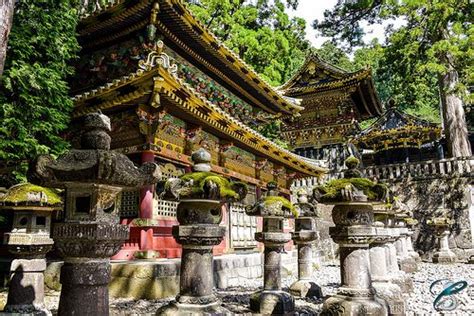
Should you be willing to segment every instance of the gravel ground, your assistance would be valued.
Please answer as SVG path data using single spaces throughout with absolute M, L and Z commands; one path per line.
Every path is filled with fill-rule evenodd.
M 429 263 L 421 263 L 419 271 L 413 274 L 415 290 L 407 298 L 407 315 L 474 315 L 474 266 L 465 264 L 441 265 Z M 439 279 L 448 279 L 455 281 L 466 280 L 470 286 L 454 296 L 457 302 L 457 308 L 451 312 L 439 313 L 435 312 L 432 305 L 434 297 L 429 290 L 431 283 Z M 244 315 L 250 315 L 248 308 L 250 294 L 257 290 L 262 284 L 262 279 L 249 279 L 241 287 L 218 291 L 224 306 L 234 313 Z M 161 306 L 171 301 L 171 299 L 153 300 L 111 299 L 110 305 L 111 315 L 152 315 Z M 329 295 L 335 292 L 340 282 L 339 266 L 334 264 L 324 264 L 320 270 L 315 271 L 314 278 L 322 288 L 324 295 Z M 321 310 L 323 299 L 296 299 L 296 315 L 318 315 Z M 58 306 L 59 292 L 48 292 L 45 300 L 48 308 L 55 312 Z M 283 281 L 283 286 L 287 287 L 296 280 L 296 276 L 288 276 Z M 0 296 L 0 311 L 6 300 L 6 291 L 1 291 Z

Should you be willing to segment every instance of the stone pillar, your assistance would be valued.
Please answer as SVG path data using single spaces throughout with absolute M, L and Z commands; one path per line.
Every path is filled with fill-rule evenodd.
M 55 224 L 52 233 L 58 252 L 64 259 L 64 264 L 61 270 L 61 279 L 62 287 L 58 311 L 59 315 L 109 315 L 108 285 L 110 277 L 110 267 L 109 258 L 118 252 L 123 242 L 128 239 L 129 226 L 119 224 L 120 191 L 124 188 L 137 188 L 155 183 L 162 177 L 157 165 L 153 163 L 145 163 L 139 169 L 124 155 L 110 150 L 110 119 L 104 115 L 95 113 L 86 115 L 82 126 L 81 149 L 73 149 L 61 156 L 56 160 L 49 156 L 41 156 L 32 165 L 30 177 L 33 181 L 53 187 L 64 188 L 66 197 L 64 222 Z
M 400 235 L 398 239 L 397 239 L 395 243 L 397 254 L 397 258 L 400 269 L 405 272 L 410 273 L 417 271 L 417 266 L 415 260 L 409 255 L 407 247 L 408 227 L 400 227 L 399 229 Z
M 173 235 L 177 242 L 182 245 L 182 250 L 180 274 L 180 290 L 175 301 L 159 310 L 157 315 L 223 315 L 229 313 L 226 309 L 221 306 L 221 302 L 214 293 L 213 255 L 212 251 L 214 246 L 218 245 L 222 240 L 227 228 L 218 225 L 222 219 L 221 201 L 203 200 L 181 200 L 178 206 L 177 213 L 179 225 L 173 227 Z
M 398 228 L 389 228 L 390 232 L 391 238 L 386 241 L 385 247 L 388 258 L 388 268 L 389 275 L 391 282 L 397 285 L 402 289 L 403 293 L 408 293 L 413 291 L 413 282 L 410 276 L 399 268 L 396 249 L 395 245 L 395 241 L 399 238 L 400 234 Z
M 222 205 L 229 196 L 221 196 L 221 186 L 231 183 L 217 174 L 210 174 L 211 155 L 203 149 L 198 149 L 191 157 L 194 163 L 193 172 L 184 176 L 180 179 L 169 179 L 163 194 L 164 199 L 179 199 L 177 214 L 179 225 L 173 227 L 173 236 L 183 247 L 181 259 L 180 278 L 180 290 L 175 301 L 159 309 L 156 315 L 226 315 L 231 313 L 221 306 L 221 302 L 214 293 L 213 248 L 222 241 L 227 228 L 219 225 L 222 220 Z M 245 198 L 246 190 L 238 191 L 234 184 L 228 184 L 231 186 L 223 188 L 226 192 L 234 191 L 240 199 Z
M 313 280 L 313 260 L 314 244 L 318 235 L 316 229 L 316 218 L 317 214 L 315 205 L 308 203 L 307 193 L 303 190 L 298 193 L 298 202 L 296 205 L 299 211 L 299 216 L 295 220 L 295 231 L 292 238 L 294 243 L 297 247 L 298 251 L 298 280 L 290 286 L 290 293 L 295 296 L 302 297 L 313 297 L 322 298 L 322 294 L 321 287 L 316 284 Z
M 44 304 L 44 276 L 43 274 L 46 268 L 46 261 L 43 255 L 42 258 L 30 259 L 14 259 L 11 264 L 10 271 L 10 276 L 9 289 L 7 303 L 4 308 L 4 312 L 9 313 L 13 313 L 39 315 L 51 315 L 51 312 L 47 310 Z
M 456 262 L 457 258 L 454 252 L 450 250 L 449 245 L 449 238 L 448 240 L 450 234 L 449 227 L 445 226 L 446 227 L 439 227 L 436 232 L 436 236 L 438 239 L 438 247 L 437 251 L 433 255 L 432 259 L 434 263 L 451 263 Z
M 385 248 L 386 243 L 391 237 L 389 229 L 376 227 L 376 232 L 377 236 L 374 240 L 372 244 L 370 244 L 370 262 L 372 285 L 376 292 L 376 295 L 386 301 L 388 305 L 388 315 L 405 315 L 405 302 L 403 298 L 401 288 L 397 285 L 391 282 L 389 275 L 389 257 Z
M 285 244 L 291 240 L 291 234 L 283 232 L 283 219 L 267 218 L 263 218 L 263 231 L 255 234 L 256 240 L 264 244 L 264 284 L 263 291 L 255 292 L 250 298 L 250 309 L 258 313 L 266 315 L 270 314 L 285 315 L 294 312 L 294 299 L 289 293 L 282 291 L 281 280 L 281 254 L 284 250 Z
M 291 234 L 283 231 L 283 222 L 285 218 L 293 217 L 291 211 L 293 208 L 289 201 L 282 197 L 278 196 L 278 192 L 275 183 L 269 183 L 267 187 L 268 189 L 267 196 L 260 199 L 253 207 L 246 210 L 246 213 L 250 216 L 259 216 L 263 217 L 263 227 L 262 232 L 255 233 L 255 239 L 264 244 L 264 285 L 263 290 L 252 294 L 250 300 L 250 309 L 259 314 L 268 315 L 272 314 L 281 315 L 292 315 L 294 311 L 294 298 L 289 293 L 282 291 L 281 282 L 281 254 L 284 250 L 285 244 L 291 240 Z
M 409 228 L 406 238 L 406 246 L 408 253 L 409 256 L 414 259 L 416 263 L 417 263 L 421 262 L 421 258 L 419 254 L 414 250 L 413 245 L 412 237 L 413 233 L 413 229 L 411 228 Z
M 372 204 L 368 203 L 358 202 L 348 202 L 346 203 L 336 203 L 332 211 L 333 220 L 336 226 L 330 228 L 330 234 L 333 240 L 339 244 L 340 254 L 341 280 L 341 285 L 336 294 L 331 296 L 324 302 L 322 314 L 339 315 L 387 315 L 387 305 L 385 301 L 376 297 L 370 275 L 369 246 L 376 236 L 375 228 L 371 226 L 373 222 Z

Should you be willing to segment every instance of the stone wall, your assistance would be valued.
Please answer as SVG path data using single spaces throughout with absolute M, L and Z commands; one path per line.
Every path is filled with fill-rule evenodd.
M 461 157 L 456 158 L 400 164 L 377 166 L 371 166 L 362 170 L 367 177 L 376 179 L 387 184 L 398 198 L 409 206 L 418 222 L 413 239 L 415 249 L 421 254 L 423 258 L 429 260 L 436 245 L 436 238 L 431 227 L 426 225 L 426 220 L 431 217 L 446 212 L 455 222 L 450 238 L 450 247 L 458 256 L 460 260 L 464 260 L 473 255 L 474 236 L 474 191 L 473 187 L 474 173 L 474 157 Z M 321 205 L 323 222 L 321 232 L 321 239 L 322 247 L 325 252 L 330 252 L 332 247 L 330 238 L 325 227 L 332 225 L 330 213 L 331 207 Z M 342 178 L 342 173 L 330 173 L 323 179 L 312 178 L 300 179 L 293 184 L 292 192 L 297 192 L 298 188 L 304 187 L 310 189 L 332 179 Z
M 470 199 L 471 191 L 470 179 L 459 177 L 448 177 L 450 178 L 412 179 L 406 179 L 390 181 L 385 181 L 392 189 L 402 202 L 408 205 L 413 212 L 414 216 L 419 222 L 413 237 L 414 247 L 424 259 L 430 259 L 436 244 L 436 239 L 432 227 L 426 225 L 426 220 L 436 215 L 448 214 L 450 218 L 454 219 L 455 223 L 451 230 L 450 243 L 450 247 L 457 255 L 459 259 L 464 260 L 468 258 L 473 254 L 472 223 L 469 217 L 471 205 Z
M 118 297 L 140 299 L 157 299 L 173 297 L 178 293 L 179 289 L 180 259 L 160 259 L 152 260 L 118 261 L 112 263 L 111 281 L 109 285 L 109 292 L 111 297 Z M 263 258 L 262 253 L 256 252 L 222 255 L 214 257 L 214 272 L 215 286 L 220 289 L 245 286 L 249 284 L 254 284 L 254 279 L 262 279 L 263 286 Z M 45 284 L 47 288 L 57 291 L 62 290 L 59 277 L 63 261 L 53 261 L 49 262 L 45 274 Z M 297 276 L 297 256 L 296 251 L 289 251 L 282 256 L 282 276 Z

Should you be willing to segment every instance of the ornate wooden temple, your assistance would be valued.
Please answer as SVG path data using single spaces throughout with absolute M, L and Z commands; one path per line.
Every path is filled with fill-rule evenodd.
M 82 50 L 76 66 L 76 75 L 71 82 L 75 105 L 73 116 L 75 124 L 80 126 L 82 115 L 100 110 L 112 119 L 112 148 L 125 153 L 137 163 L 154 161 L 160 164 L 165 176 L 176 177 L 190 170 L 190 154 L 202 146 L 212 154 L 212 171 L 248 183 L 250 191 L 246 202 L 251 203 L 260 196 L 269 182 L 276 182 L 282 195 L 290 196 L 289 186 L 294 178 L 321 175 L 324 169 L 284 149 L 257 133 L 253 128 L 270 120 L 277 115 L 295 116 L 302 108 L 289 101 L 270 86 L 191 15 L 183 1 L 175 0 L 116 1 L 87 15 L 81 20 L 77 31 Z M 131 236 L 117 257 L 121 259 L 164 257 L 180 257 L 180 248 L 171 235 L 171 228 L 176 222 L 175 211 L 176 203 L 160 200 L 152 186 L 137 191 L 123 192 L 121 208 L 122 222 L 131 225 Z M 258 224 L 255 219 L 245 215 L 244 205 L 234 204 L 227 207 L 223 222 L 228 228 L 228 235 L 215 252 L 220 253 L 257 247 L 253 236 Z
M 437 124 L 423 120 L 403 112 L 396 107 L 392 99 L 389 103 L 387 111 L 370 126 L 366 129 L 360 132 L 351 142 L 358 148 L 367 152 L 362 156 L 363 160 L 366 165 L 382 165 L 387 164 L 411 162 L 434 159 L 440 159 L 444 158 L 442 147 L 440 143 L 441 135 L 441 127 Z
M 285 119 L 285 125 L 283 136 L 290 144 L 295 153 L 310 158 L 328 160 L 330 169 L 336 169 L 343 165 L 344 158 L 349 154 L 345 144 L 350 136 L 360 131 L 358 122 L 381 114 L 382 108 L 374 86 L 370 69 L 364 69 L 354 72 L 348 72 L 338 67 L 327 63 L 315 54 L 311 53 L 307 57 L 303 65 L 280 89 L 284 95 L 288 97 L 302 99 L 300 105 L 304 108 L 296 119 L 292 117 Z

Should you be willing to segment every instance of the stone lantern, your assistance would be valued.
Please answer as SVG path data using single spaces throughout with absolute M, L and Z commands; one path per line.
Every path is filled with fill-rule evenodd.
M 315 297 L 319 298 L 323 296 L 321 289 L 312 279 L 313 269 L 313 259 L 314 243 L 317 238 L 316 223 L 316 217 L 318 217 L 316 205 L 309 203 L 306 190 L 302 189 L 297 193 L 298 197 L 298 202 L 295 206 L 298 211 L 298 216 L 295 220 L 295 231 L 292 236 L 293 242 L 298 248 L 298 280 L 290 286 L 290 293 L 295 296 L 302 297 Z
M 405 218 L 409 217 L 411 212 L 407 211 L 408 210 L 402 208 L 395 213 L 395 227 L 397 227 L 400 234 L 400 237 L 396 240 L 395 244 L 397 253 L 398 262 L 401 270 L 405 272 L 410 273 L 417 271 L 417 265 L 415 259 L 409 255 L 408 250 L 408 238 L 410 234 L 408 228 L 406 224 Z
M 174 237 L 182 246 L 182 251 L 180 273 L 180 290 L 175 301 L 159 309 L 156 315 L 226 315 L 231 313 L 221 306 L 221 302 L 214 293 L 213 248 L 222 241 L 227 227 L 219 225 L 222 220 L 222 207 L 225 202 L 238 201 L 246 197 L 247 191 L 246 185 L 239 182 L 232 182 L 217 174 L 211 173 L 211 154 L 202 148 L 192 154 L 193 172 L 185 174 L 179 178 L 171 178 L 165 184 L 161 197 L 164 199 L 180 201 L 177 208 L 177 217 L 179 225 L 173 226 L 172 231 Z
M 252 216 L 259 216 L 263 217 L 263 231 L 255 233 L 255 239 L 264 244 L 264 289 L 253 294 L 250 299 L 250 309 L 259 314 L 267 315 L 274 314 L 279 315 L 293 313 L 295 305 L 293 296 L 282 290 L 281 281 L 281 254 L 284 250 L 284 245 L 290 241 L 292 236 L 283 230 L 283 222 L 285 218 L 292 218 L 296 213 L 296 209 L 286 198 L 278 196 L 278 191 L 275 183 L 271 182 L 267 185 L 267 196 L 258 201 L 254 206 L 250 207 L 246 210 L 247 215 Z
M 10 270 L 11 272 L 8 297 L 4 312 L 13 313 L 48 315 L 52 314 L 44 307 L 44 277 L 43 273 L 46 268 L 45 254 L 53 247 L 53 241 L 50 237 L 51 217 L 52 212 L 62 209 L 62 202 L 56 191 L 27 183 L 14 185 L 5 193 L 0 201 L 0 209 L 13 212 L 13 226 L 11 232 L 5 234 L 4 241 L 10 253 L 14 255 Z
M 421 258 L 419 254 L 414 250 L 413 245 L 412 236 L 414 233 L 414 227 L 418 224 L 418 220 L 412 217 L 405 217 L 404 220 L 408 229 L 407 237 L 406 239 L 406 243 L 408 254 L 411 257 L 415 260 L 416 263 L 421 262 Z
M 391 208 L 387 215 L 387 226 L 390 232 L 390 238 L 386 240 L 385 246 L 388 257 L 389 275 L 391 282 L 397 285 L 401 288 L 403 293 L 408 293 L 413 291 L 414 287 L 412 278 L 405 272 L 401 270 L 398 263 L 396 246 L 395 245 L 396 241 L 400 238 L 400 232 L 399 228 L 395 226 L 396 217 L 394 208 L 396 209 L 399 206 L 396 206 Z M 396 205 L 398 202 L 395 202 Z
M 370 273 L 373 287 L 375 290 L 377 296 L 385 300 L 388 304 L 388 311 L 389 315 L 405 315 L 405 303 L 402 290 L 397 284 L 393 283 L 389 273 L 390 269 L 390 260 L 387 243 L 394 240 L 389 227 L 390 224 L 389 217 L 390 210 L 388 205 L 379 203 L 374 203 L 373 207 L 374 217 L 374 226 L 376 230 L 376 237 L 370 245 Z
M 356 169 L 360 161 L 351 155 L 345 162 L 348 169 L 344 173 L 344 178 L 332 180 L 325 184 L 314 189 L 314 196 L 320 203 L 333 204 L 332 217 L 336 227 L 330 227 L 330 234 L 334 242 L 338 243 L 340 251 L 341 286 L 336 293 L 324 301 L 322 314 L 333 315 L 386 315 L 388 311 L 386 302 L 375 295 L 370 273 L 370 265 L 369 246 L 376 238 L 377 232 L 374 225 L 373 201 L 384 201 L 388 189 L 383 185 L 375 183 L 368 179 L 361 177 L 361 173 Z
M 427 225 L 433 227 L 437 238 L 438 238 L 438 245 L 437 249 L 434 253 L 432 259 L 433 263 L 452 263 L 457 261 L 457 258 L 454 252 L 449 249 L 449 244 L 450 227 L 456 222 L 446 217 L 435 217 L 427 221 Z
M 73 149 L 55 160 L 50 156 L 39 156 L 30 168 L 30 180 L 46 186 L 65 189 L 65 207 L 64 222 L 55 224 L 52 234 L 57 250 L 64 259 L 60 279 L 62 286 L 58 312 L 61 315 L 109 315 L 108 285 L 111 271 L 109 260 L 120 248 L 123 242 L 128 239 L 129 226 L 119 224 L 120 191 L 124 188 L 134 188 L 155 183 L 160 180 L 161 174 L 157 164 L 147 163 L 137 168 L 130 159 L 121 153 L 110 151 L 110 119 L 104 115 L 96 113 L 86 115 L 82 126 L 83 130 L 80 139 L 80 149 Z

